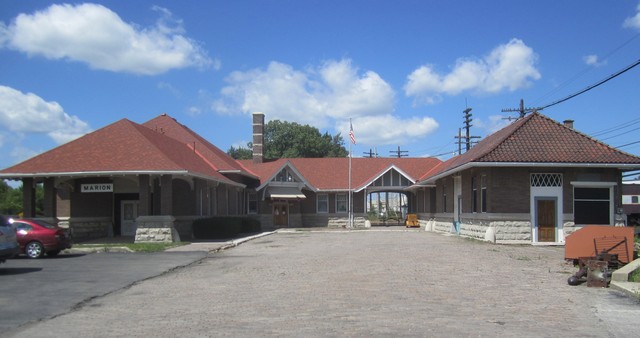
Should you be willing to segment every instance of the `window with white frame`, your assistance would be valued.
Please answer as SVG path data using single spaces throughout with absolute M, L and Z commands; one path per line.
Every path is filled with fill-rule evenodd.
M 257 214 L 258 212 L 258 203 L 257 194 L 255 193 L 249 193 L 248 196 L 248 211 L 247 209 L 248 214 Z
M 328 213 L 328 195 L 326 194 L 318 194 L 317 197 L 317 213 Z
M 286 169 L 282 169 L 277 175 L 275 178 L 275 181 L 280 182 L 293 182 L 295 181 L 291 173 Z
M 337 194 L 336 197 L 336 212 L 341 213 L 345 213 L 348 211 L 347 206 L 347 195 L 345 194 Z

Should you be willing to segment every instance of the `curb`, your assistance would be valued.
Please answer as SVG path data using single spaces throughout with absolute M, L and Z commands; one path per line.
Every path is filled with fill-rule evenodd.
M 64 250 L 63 252 L 69 254 L 77 254 L 81 253 L 85 254 L 90 253 L 133 253 L 134 251 L 126 247 L 111 247 L 95 246 L 97 247 L 85 248 L 73 248 Z
M 615 281 L 611 281 L 609 286 L 611 288 L 622 292 L 637 299 L 640 299 L 640 283 L 626 282 Z
M 229 249 L 237 246 L 245 242 L 277 233 L 277 231 L 273 231 L 271 232 L 266 232 L 251 236 L 238 239 L 228 242 L 224 244 L 218 248 L 210 250 L 209 253 L 213 253 Z

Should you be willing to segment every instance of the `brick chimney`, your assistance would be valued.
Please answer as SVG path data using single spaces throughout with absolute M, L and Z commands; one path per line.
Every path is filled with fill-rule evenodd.
M 264 155 L 263 151 L 264 143 L 264 122 L 265 114 L 258 112 L 254 112 L 253 115 L 253 163 L 262 163 L 264 160 Z
M 574 120 L 571 120 L 567 119 L 569 120 L 564 120 L 563 122 L 565 127 L 572 129 L 574 129 Z

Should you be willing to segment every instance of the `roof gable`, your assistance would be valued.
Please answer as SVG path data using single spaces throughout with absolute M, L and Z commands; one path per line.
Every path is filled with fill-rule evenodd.
M 255 189 L 259 190 L 263 188 L 267 185 L 272 182 L 278 182 L 276 179 L 282 170 L 287 170 L 293 176 L 294 182 L 289 182 L 302 186 L 306 186 L 311 189 L 315 190 L 316 188 L 307 181 L 303 175 L 299 172 L 295 166 L 293 166 L 289 160 L 284 159 L 276 162 L 281 165 L 276 169 L 274 171 L 272 166 L 267 175 L 261 179 L 261 185 Z
M 245 166 L 260 177 L 262 185 L 267 180 L 273 177 L 287 162 L 301 175 L 308 185 L 318 190 L 349 190 L 349 158 L 299 158 L 283 159 L 257 164 L 249 160 L 239 161 Z M 442 162 L 435 158 L 352 158 L 351 183 L 351 189 L 362 189 L 390 170 L 396 170 L 410 181 L 414 182 Z
M 173 118 L 166 114 L 161 115 L 142 124 L 142 125 L 176 140 L 184 144 L 188 144 L 204 157 L 215 169 L 222 172 L 229 171 L 239 172 L 249 176 L 255 176 L 247 171 L 241 164 L 226 153 L 199 135 L 189 128 L 179 123 Z

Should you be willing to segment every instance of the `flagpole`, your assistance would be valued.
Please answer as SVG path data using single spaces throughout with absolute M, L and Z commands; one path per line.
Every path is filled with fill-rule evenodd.
M 352 174 L 352 146 L 353 134 L 352 121 L 350 117 L 350 129 L 349 152 L 349 170 L 348 181 L 349 179 L 348 186 L 349 191 L 348 198 L 349 211 L 348 216 L 349 217 L 348 224 L 348 228 L 352 228 L 353 226 L 352 221 L 353 217 L 352 216 L 352 192 L 351 188 Z

